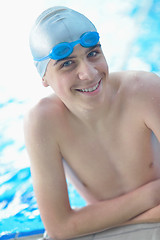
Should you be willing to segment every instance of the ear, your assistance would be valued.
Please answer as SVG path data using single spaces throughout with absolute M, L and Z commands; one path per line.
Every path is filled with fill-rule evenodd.
M 42 83 L 44 87 L 48 87 L 49 86 L 46 79 L 45 78 L 44 76 L 42 79 Z

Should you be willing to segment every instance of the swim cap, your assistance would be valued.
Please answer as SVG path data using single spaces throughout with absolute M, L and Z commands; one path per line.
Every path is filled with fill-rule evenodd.
M 75 41 L 80 38 L 83 33 L 90 31 L 97 31 L 95 27 L 91 21 L 86 17 L 78 12 L 66 7 L 61 6 L 57 6 L 48 9 L 43 12 L 37 19 L 31 30 L 30 35 L 29 44 L 30 42 L 30 48 L 34 59 L 35 58 L 42 58 L 48 55 L 54 46 L 62 42 L 70 42 Z M 43 77 L 50 59 L 46 59 L 46 60 L 38 62 L 39 61 L 35 61 L 35 65 L 41 77 Z

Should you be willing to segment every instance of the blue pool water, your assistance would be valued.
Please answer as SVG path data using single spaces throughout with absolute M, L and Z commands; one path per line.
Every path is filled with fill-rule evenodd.
M 19 98 L 7 93 L 7 90 L 3 88 L 0 83 L 0 238 L 7 238 L 7 234 L 26 233 L 33 233 L 44 231 L 44 227 L 40 217 L 36 201 L 33 190 L 32 181 L 30 171 L 30 165 L 27 153 L 25 148 L 23 136 L 23 118 L 26 110 L 30 103 L 21 97 Z M 105 36 L 103 41 L 110 39 L 109 38 L 108 32 L 110 32 L 113 39 L 117 37 L 118 32 L 119 40 L 115 42 L 113 40 L 113 46 L 110 45 L 110 51 L 108 50 L 108 46 L 104 47 L 105 55 L 107 55 L 110 68 L 116 70 L 138 69 L 152 71 L 160 75 L 160 0 L 145 0 L 141 1 L 137 0 L 133 1 L 129 0 L 124 1 L 120 0 L 109 1 L 101 0 L 99 9 L 99 18 L 104 22 L 105 16 L 105 12 L 109 11 L 112 12 L 114 8 L 118 10 L 115 15 L 119 21 L 122 21 L 121 30 L 117 29 L 113 34 L 112 29 L 103 30 Z M 85 205 L 85 201 L 80 197 L 71 184 L 68 183 L 69 196 L 72 207 L 81 207 Z M 120 37 L 124 34 L 123 29 L 127 28 L 126 21 L 122 22 L 125 17 L 132 28 L 134 33 L 129 39 L 127 35 Z M 122 53 L 120 52 L 122 42 L 126 40 L 127 46 Z M 81 4 L 85 6 L 85 2 L 83 0 Z M 110 20 L 109 15 L 106 22 Z M 115 51 L 116 47 L 119 51 Z M 96 9 L 93 9 L 95 14 Z

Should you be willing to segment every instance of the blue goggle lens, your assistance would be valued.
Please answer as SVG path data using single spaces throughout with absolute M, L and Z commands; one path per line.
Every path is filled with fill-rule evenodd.
M 68 56 L 72 53 L 73 49 L 71 45 L 67 43 L 61 43 L 57 45 L 52 49 L 51 55 L 50 53 L 50 58 L 55 60 L 62 59 Z
M 98 43 L 99 39 L 99 34 L 96 32 L 90 32 L 86 33 L 80 38 L 81 42 L 80 44 L 84 47 L 90 47 L 94 46 Z

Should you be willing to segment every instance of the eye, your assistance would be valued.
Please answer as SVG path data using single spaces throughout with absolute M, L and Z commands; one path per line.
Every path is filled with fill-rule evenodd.
M 73 61 L 71 60 L 70 60 L 63 62 L 61 65 L 62 69 L 64 67 L 68 67 L 72 65 Z
M 91 51 L 88 55 L 88 57 L 96 57 L 99 52 L 95 50 L 93 51 Z
M 102 53 L 101 46 L 101 44 L 97 44 L 95 47 L 91 48 L 90 52 L 88 53 L 87 57 L 92 58 L 96 57 L 100 54 Z

